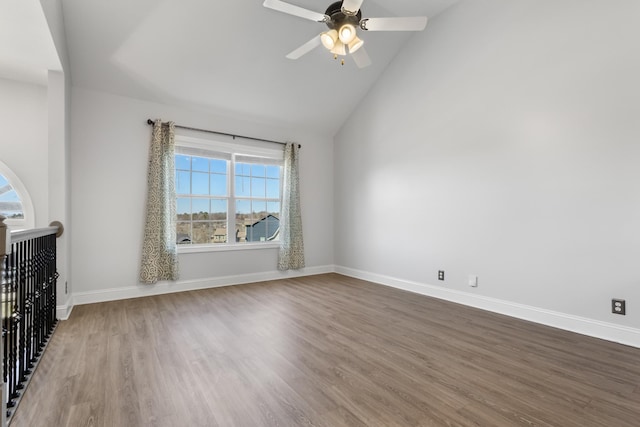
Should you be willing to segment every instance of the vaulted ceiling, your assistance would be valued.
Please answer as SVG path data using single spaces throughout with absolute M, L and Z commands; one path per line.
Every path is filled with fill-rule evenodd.
M 0 1 L 0 78 L 44 85 L 47 81 L 48 70 L 60 71 L 62 68 L 46 20 L 44 13 L 38 1 L 28 0 L 24 1 Z
M 424 33 L 391 32 L 368 32 L 360 35 L 372 62 L 371 66 L 359 70 L 349 57 L 343 66 L 321 47 L 297 60 L 289 60 L 284 56 L 326 29 L 325 25 L 263 8 L 263 0 L 221 1 L 193 0 L 62 0 L 62 4 L 73 85 L 105 92 L 274 125 L 293 127 L 331 136 L 335 134 L 356 106 L 410 37 L 428 37 L 429 23 Z M 365 0 L 361 9 L 364 17 L 425 15 L 431 19 L 459 0 Z M 323 13 L 332 0 L 286 0 L 293 4 Z

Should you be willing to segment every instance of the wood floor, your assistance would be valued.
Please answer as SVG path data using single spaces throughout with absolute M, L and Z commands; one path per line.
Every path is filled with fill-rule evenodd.
M 71 319 L 60 323 L 13 419 L 12 427 L 27 426 L 297 426 L 617 426 L 640 426 L 640 350 L 336 275 L 325 275 L 74 307 Z

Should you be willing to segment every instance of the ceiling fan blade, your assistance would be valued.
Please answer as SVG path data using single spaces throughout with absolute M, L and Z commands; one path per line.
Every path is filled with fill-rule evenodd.
M 344 0 L 342 4 L 342 10 L 354 15 L 358 12 L 363 2 L 363 0 Z
M 372 62 L 369 56 L 364 47 L 362 47 L 355 51 L 356 52 L 351 53 L 351 55 L 358 68 L 364 68 L 372 64 Z
M 391 17 L 387 18 L 373 18 L 363 19 L 360 23 L 361 29 L 369 31 L 421 31 L 425 29 L 427 22 L 427 17 Z
M 286 58 L 294 60 L 299 58 L 317 47 L 321 44 L 320 35 L 318 35 L 293 51 L 286 55 Z
M 264 0 L 263 6 L 274 10 L 296 16 L 318 22 L 324 22 L 327 20 L 327 16 L 321 13 L 316 12 L 306 9 L 278 0 Z

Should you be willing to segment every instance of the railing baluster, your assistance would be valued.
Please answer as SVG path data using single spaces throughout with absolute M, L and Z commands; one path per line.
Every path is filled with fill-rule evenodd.
M 4 427 L 14 412 L 10 409 L 17 405 L 34 369 L 56 325 L 56 286 L 58 275 L 56 268 L 56 237 L 62 233 L 61 225 L 44 229 L 25 232 L 17 232 L 9 235 L 3 222 L 5 218 L 0 215 L 0 283 L 2 318 L 2 339 L 0 343 L 0 353 L 3 357 L 2 370 L 3 389 L 2 396 L 2 410 L 7 416 L 0 416 L 0 427 Z
M 9 287 L 12 282 L 12 271 L 8 263 L 8 259 L 7 255 L 10 250 L 10 236 L 8 232 L 8 228 L 4 222 L 6 218 L 0 214 L 0 305 L 2 317 L 2 338 L 0 341 L 0 353 L 3 357 L 2 370 L 2 378 L 0 378 L 0 396 L 1 400 L 0 423 L 0 427 L 6 427 L 8 422 L 7 419 L 8 415 L 6 405 L 8 392 L 7 394 L 6 380 L 8 372 L 8 352 L 6 342 L 8 330 L 6 320 L 9 312 Z

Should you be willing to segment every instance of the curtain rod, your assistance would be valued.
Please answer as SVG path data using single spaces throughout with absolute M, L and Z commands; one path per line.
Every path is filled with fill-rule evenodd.
M 177 128 L 196 131 L 200 132 L 216 134 L 220 135 L 229 136 L 235 139 L 236 137 L 246 139 L 266 142 L 279 144 L 284 145 L 287 143 L 284 142 L 264 139 L 227 133 L 216 131 L 197 128 L 179 125 L 176 124 L 175 127 Z M 149 125 L 153 125 L 154 121 L 148 118 L 147 123 Z M 298 148 L 302 148 L 300 144 L 298 144 Z

